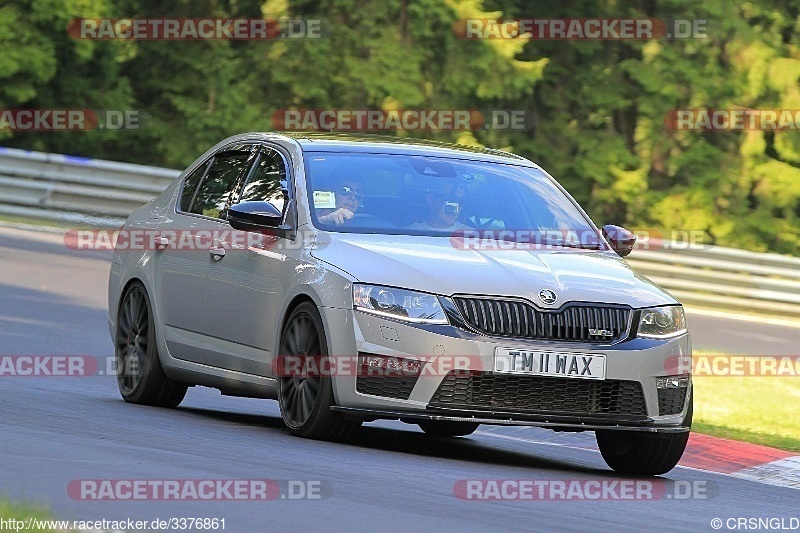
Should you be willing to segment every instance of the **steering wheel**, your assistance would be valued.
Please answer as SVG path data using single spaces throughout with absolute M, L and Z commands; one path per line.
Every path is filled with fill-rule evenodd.
M 342 224 L 345 226 L 368 226 L 376 228 L 387 227 L 398 227 L 390 221 L 372 214 L 364 213 L 355 213 L 353 217 L 347 220 Z

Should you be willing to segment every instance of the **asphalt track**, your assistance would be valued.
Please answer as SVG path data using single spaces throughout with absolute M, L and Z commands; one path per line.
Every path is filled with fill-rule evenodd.
M 534 428 L 482 427 L 475 435 L 460 439 L 428 438 L 415 427 L 396 422 L 367 423 L 355 444 L 336 444 L 292 438 L 282 428 L 276 402 L 223 397 L 216 390 L 194 387 L 176 411 L 124 404 L 111 374 L 83 377 L 0 377 L 0 494 L 46 503 L 57 518 L 80 520 L 146 520 L 191 517 L 225 518 L 226 532 L 308 530 L 400 531 L 417 530 L 472 531 L 517 530 L 657 530 L 712 531 L 711 518 L 777 518 L 786 521 L 800 518 L 798 490 L 680 466 L 662 479 L 702 484 L 706 491 L 697 498 L 624 501 L 484 501 L 459 499 L 454 491 L 460 480 L 517 479 L 558 480 L 621 480 L 603 463 L 591 433 L 565 434 Z M 66 250 L 59 238 L 0 228 L 0 355 L 83 355 L 96 357 L 102 373 L 113 350 L 106 327 L 106 288 L 109 254 Z M 72 481 L 91 479 L 175 480 L 180 479 L 318 481 L 324 489 L 321 499 L 251 501 L 105 501 L 77 499 L 66 490 Z M 696 349 L 752 354 L 797 354 L 798 328 L 689 315 Z

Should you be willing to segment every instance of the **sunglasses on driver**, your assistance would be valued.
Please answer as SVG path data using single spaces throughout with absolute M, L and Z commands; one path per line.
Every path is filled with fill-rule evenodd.
M 340 195 L 353 197 L 360 202 L 363 198 L 363 194 L 360 189 L 355 188 L 347 186 L 341 186 L 337 191 Z

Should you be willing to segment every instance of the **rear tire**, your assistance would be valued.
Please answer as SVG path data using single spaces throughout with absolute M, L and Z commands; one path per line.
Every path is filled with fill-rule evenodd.
M 479 423 L 465 422 L 444 421 L 424 420 L 418 422 L 419 427 L 428 435 L 439 437 L 456 437 L 467 436 L 473 433 L 479 427 Z
M 341 414 L 330 410 L 334 403 L 332 376 L 322 374 L 318 375 L 306 375 L 282 376 L 278 377 L 280 411 L 285 424 L 292 435 L 321 440 L 342 440 L 348 437 L 361 425 L 360 421 L 347 420 Z M 317 363 L 312 366 L 318 369 L 325 368 L 321 361 L 329 355 L 322 321 L 316 306 L 309 302 L 304 302 L 297 306 L 290 315 L 282 332 L 279 352 L 279 356 L 296 358 L 304 361 L 306 357 L 315 359 Z
M 689 432 L 682 433 L 652 434 L 636 432 L 616 431 L 596 431 L 596 440 L 601 453 L 607 464 L 615 471 L 626 474 L 643 475 L 660 475 L 668 472 L 676 466 L 682 455 L 688 442 Z M 692 396 L 684 422 L 684 426 L 691 426 L 693 413 L 693 398 Z
M 125 292 L 117 313 L 115 343 L 115 358 L 117 381 L 121 396 L 127 402 L 146 405 L 173 408 L 179 406 L 187 391 L 187 385 L 169 379 L 165 374 L 161 365 L 156 340 L 156 333 L 151 304 L 145 288 L 138 280 L 130 285 Z

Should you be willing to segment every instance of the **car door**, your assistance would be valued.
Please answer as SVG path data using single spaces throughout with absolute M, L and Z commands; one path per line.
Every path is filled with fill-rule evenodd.
M 176 199 L 175 209 L 158 225 L 155 258 L 156 285 L 159 291 L 160 311 L 168 350 L 173 357 L 205 364 L 213 352 L 209 350 L 210 338 L 216 318 L 209 297 L 209 267 L 218 257 L 220 250 L 213 240 L 228 206 L 253 155 L 253 145 L 241 145 L 220 150 L 190 174 L 184 181 Z
M 220 354 L 213 365 L 236 371 L 263 376 L 271 376 L 270 365 L 278 319 L 277 309 L 283 298 L 284 289 L 279 282 L 280 271 L 287 266 L 287 252 L 292 248 L 292 236 L 283 231 L 283 237 L 248 234 L 234 229 L 223 220 L 218 237 L 220 246 L 226 249 L 225 256 L 210 266 L 210 298 L 218 318 L 211 326 L 211 333 L 217 340 Z M 268 201 L 284 214 L 284 223 L 293 226 L 290 215 L 291 189 L 287 172 L 287 158 L 275 148 L 266 145 L 260 147 L 235 203 L 249 201 Z

